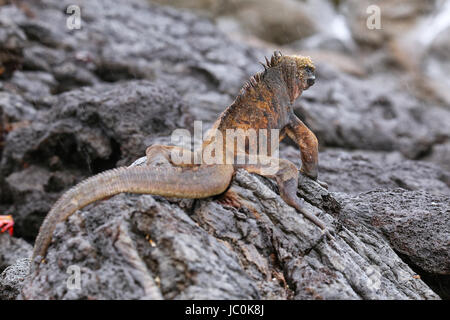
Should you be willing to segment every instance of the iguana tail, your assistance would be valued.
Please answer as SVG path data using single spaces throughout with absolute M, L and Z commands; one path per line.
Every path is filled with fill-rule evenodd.
M 66 219 L 75 212 L 93 202 L 124 192 L 143 194 L 149 194 L 182 198 L 203 198 L 219 194 L 225 191 L 229 185 L 234 171 L 233 166 L 229 165 L 204 165 L 197 167 L 186 168 L 176 167 L 152 167 L 144 166 L 125 167 L 109 170 L 84 180 L 63 194 L 50 211 L 44 220 L 36 239 L 33 254 L 33 260 L 38 256 L 44 259 L 48 247 L 51 241 L 56 224 Z

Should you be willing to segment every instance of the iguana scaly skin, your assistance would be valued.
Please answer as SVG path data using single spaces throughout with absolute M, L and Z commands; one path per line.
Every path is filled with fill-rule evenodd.
M 261 174 L 276 179 L 281 196 L 284 200 L 325 231 L 328 237 L 333 238 L 325 226 L 315 215 L 304 209 L 303 200 L 296 195 L 298 184 L 298 170 L 292 162 L 280 158 L 278 172 L 269 174 L 265 173 L 263 165 L 257 164 L 213 164 L 183 165 L 175 164 L 171 157 L 171 151 L 180 147 L 155 145 L 147 149 L 147 165 L 112 169 L 89 178 L 83 181 L 63 194 L 50 211 L 43 223 L 35 242 L 33 259 L 38 262 L 45 257 L 47 249 L 51 241 L 56 224 L 65 220 L 76 211 L 95 201 L 125 192 L 183 198 L 204 198 L 223 193 L 228 187 L 237 168 L 243 168 L 250 172 Z M 275 52 L 270 60 L 266 60 L 263 71 L 255 75 L 245 84 L 236 100 L 220 115 L 213 127 L 226 137 L 226 129 L 280 129 L 279 140 L 287 135 L 294 140 L 300 149 L 302 164 L 301 172 L 316 180 L 318 159 L 318 142 L 314 134 L 294 115 L 292 103 L 301 95 L 302 91 L 308 89 L 315 81 L 314 66 L 310 58 L 299 56 L 284 56 L 279 52 Z M 224 149 L 224 154 L 230 153 L 245 152 L 236 150 L 233 143 L 233 147 Z M 204 141 L 203 150 L 214 140 L 211 136 Z

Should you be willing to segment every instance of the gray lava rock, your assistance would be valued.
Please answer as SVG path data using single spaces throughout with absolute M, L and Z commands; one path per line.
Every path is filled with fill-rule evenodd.
M 20 292 L 26 278 L 30 271 L 30 261 L 27 257 L 19 260 L 14 264 L 5 269 L 0 275 L 0 300 L 15 300 L 20 294 Z
M 0 273 L 9 266 L 14 264 L 18 260 L 22 258 L 30 258 L 32 250 L 32 246 L 28 243 L 22 239 L 14 237 L 9 236 L 9 234 L 4 233 L 0 233 Z
M 363 224 L 372 226 L 381 231 L 389 241 L 390 245 L 397 251 L 406 256 L 416 265 L 427 272 L 435 274 L 450 275 L 450 200 L 449 195 L 439 194 L 433 195 L 424 191 L 410 191 L 402 189 L 384 190 L 379 189 L 358 194 L 357 196 L 346 199 L 341 217 L 349 224 Z
M 0 15 L 0 79 L 7 79 L 13 74 L 15 70 L 20 69 L 23 62 L 23 51 L 26 41 L 25 33 L 14 23 L 9 14 L 14 15 L 19 9 L 13 7 L 2 8 Z
M 81 29 L 70 30 L 65 26 L 69 15 L 64 13 L 67 7 L 74 2 L 65 1 L 46 1 L 44 6 L 41 1 L 28 3 L 29 11 L 33 13 L 33 19 L 18 13 L 13 20 L 18 28 L 26 34 L 29 40 L 23 54 L 23 64 L 25 69 L 50 73 L 57 82 L 54 91 L 61 92 L 82 86 L 90 86 L 102 81 L 111 82 L 140 78 L 151 79 L 174 79 L 178 82 L 173 85 L 182 94 L 201 100 L 203 95 L 212 91 L 235 95 L 247 77 L 258 70 L 257 60 L 263 58 L 256 51 L 228 40 L 211 22 L 190 13 L 152 4 L 144 0 L 121 1 L 113 2 L 106 0 L 76 2 L 82 8 L 81 21 Z M 14 10 L 12 5 L 0 8 L 0 11 Z M 8 19 L 0 13 L 0 19 Z
M 57 83 L 52 74 L 44 72 L 36 71 L 16 71 L 7 85 L 11 87 L 10 91 L 14 91 L 13 90 L 21 95 L 28 101 L 32 102 L 34 106 L 47 106 L 48 103 L 51 102 L 52 97 L 51 96 L 55 91 Z
M 430 163 L 404 159 L 399 153 L 392 153 L 361 151 L 326 150 L 320 154 L 320 161 L 319 170 L 321 179 L 328 183 L 331 191 L 349 194 L 354 194 L 375 189 L 381 189 L 386 190 L 398 188 L 402 188 L 408 190 L 424 190 L 431 194 L 438 194 L 450 195 L 450 173 L 437 165 Z
M 25 121 L 30 121 L 35 119 L 36 115 L 36 109 L 27 101 L 20 95 L 8 92 L 4 92 L 0 91 L 0 107 L 2 114 L 2 127 L 4 128 L 7 124 L 16 122 Z
M 32 252 L 32 246 L 24 240 L 19 238 L 9 236 L 9 234 L 4 233 L 0 233 L 0 300 L 15 300 L 19 294 L 25 279 L 30 271 L 30 259 Z
M 2 190 L 3 197 L 13 204 L 9 211 L 14 213 L 18 234 L 30 240 L 33 239 L 43 218 L 62 191 L 86 176 L 125 163 L 130 163 L 132 159 L 143 154 L 147 146 L 159 142 L 170 143 L 170 133 L 178 127 L 187 127 L 186 120 L 189 116 L 186 106 L 174 90 L 157 83 L 142 80 L 119 84 L 98 85 L 91 88 L 84 88 L 61 94 L 50 110 L 40 112 L 38 117 L 34 121 L 11 132 L 7 137 L 3 153 L 1 170 L 5 179 Z
M 337 231 L 336 241 L 327 242 L 318 228 L 282 201 L 269 181 L 239 170 L 229 191 L 222 198 L 191 201 L 168 200 L 147 195 L 119 195 L 109 200 L 92 205 L 72 216 L 67 222 L 58 224 L 45 263 L 26 280 L 22 292 L 22 299 L 78 299 L 82 298 L 111 299 L 163 298 L 168 299 L 246 299 L 284 297 L 300 299 L 434 299 L 438 298 L 396 254 L 379 234 L 364 226 L 356 233 L 343 226 L 331 215 L 309 204 L 307 208 L 320 216 L 329 226 Z M 70 266 L 76 266 L 80 272 L 80 289 L 69 289 L 67 283 L 69 275 L 67 271 Z M 316 184 L 307 179 L 307 184 Z

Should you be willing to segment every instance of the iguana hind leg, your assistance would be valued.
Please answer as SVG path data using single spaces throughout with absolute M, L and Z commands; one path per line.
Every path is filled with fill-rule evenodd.
M 321 228 L 329 239 L 333 239 L 333 236 L 324 223 L 315 215 L 306 209 L 304 204 L 304 200 L 297 196 L 298 178 L 298 169 L 291 161 L 283 159 L 277 159 L 268 157 L 258 156 L 258 164 L 247 164 L 236 166 L 243 168 L 249 172 L 254 173 L 271 178 L 275 178 L 282 198 L 287 204 L 293 207 L 308 219 Z M 272 167 L 276 164 L 277 168 L 268 169 L 268 163 L 271 163 Z
M 147 165 L 152 166 L 169 166 L 188 167 L 192 167 L 195 165 L 195 161 L 194 153 L 189 150 L 176 146 L 171 146 L 155 144 L 147 148 L 146 153 L 147 161 Z M 178 155 L 179 159 L 174 159 L 173 156 L 174 154 Z

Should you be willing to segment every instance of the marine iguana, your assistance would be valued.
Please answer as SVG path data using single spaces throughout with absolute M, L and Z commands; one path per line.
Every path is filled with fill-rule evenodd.
M 330 232 L 318 217 L 304 208 L 304 200 L 297 196 L 299 170 L 290 160 L 278 159 L 278 171 L 270 173 L 265 172 L 267 161 L 259 161 L 255 164 L 229 164 L 225 160 L 219 164 L 180 164 L 173 161 L 172 152 L 192 152 L 176 146 L 153 145 L 146 149 L 147 164 L 140 166 L 121 167 L 102 172 L 81 182 L 64 193 L 54 205 L 44 220 L 36 239 L 32 259 L 39 263 L 44 259 L 57 223 L 65 220 L 75 212 L 93 202 L 124 192 L 182 198 L 205 198 L 223 193 L 230 185 L 234 172 L 241 167 L 247 171 L 276 179 L 282 199 L 322 229 L 328 238 L 334 239 Z M 279 141 L 287 135 L 297 144 L 301 152 L 302 166 L 300 172 L 317 181 L 318 171 L 318 141 L 314 133 L 293 113 L 293 102 L 315 82 L 315 68 L 310 58 L 301 56 L 285 56 L 276 50 L 269 61 L 266 57 L 263 71 L 257 73 L 244 85 L 235 101 L 223 111 L 213 126 L 212 135 L 204 141 L 201 150 L 205 150 L 214 140 L 214 132 L 220 131 L 225 138 L 227 129 L 279 129 Z M 224 142 L 223 157 L 247 151 L 235 149 L 234 142 L 230 148 Z

